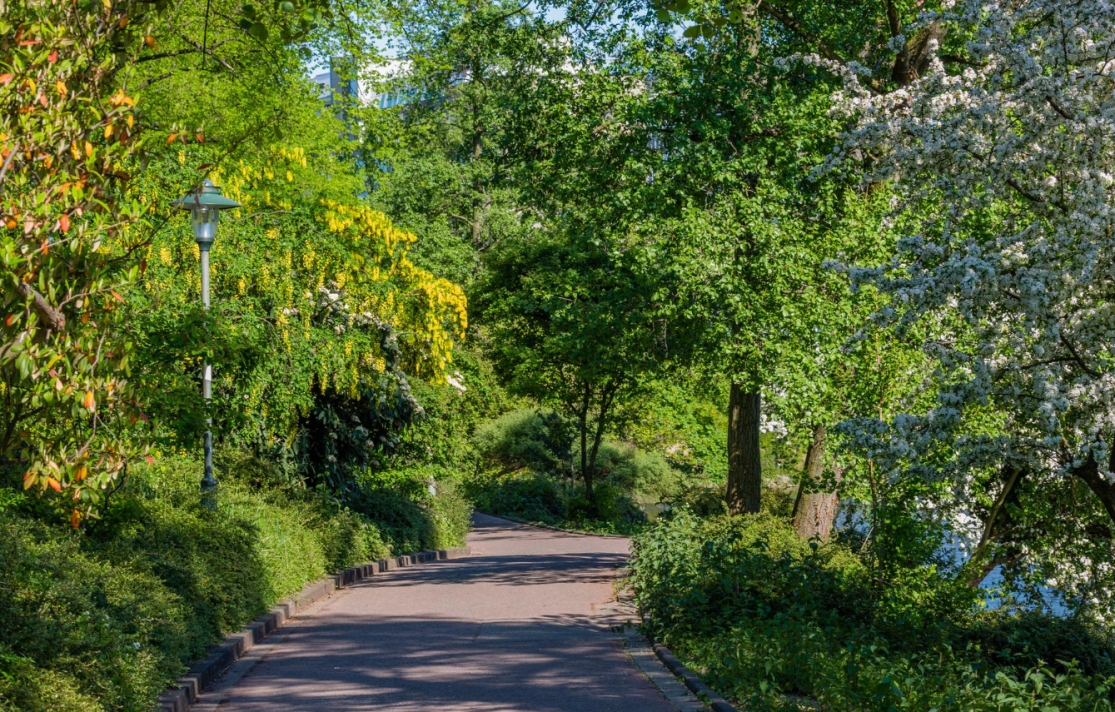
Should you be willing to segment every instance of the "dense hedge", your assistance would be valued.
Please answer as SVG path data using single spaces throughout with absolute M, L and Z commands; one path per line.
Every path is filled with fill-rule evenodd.
M 414 501 L 406 493 L 387 489 L 364 496 L 367 502 L 383 501 L 404 510 L 389 522 L 378 522 L 337 502 L 333 497 L 270 480 L 266 463 L 236 454 L 223 459 L 218 511 L 201 508 L 197 488 L 200 466 L 190 459 L 168 458 L 132 473 L 124 487 L 110 497 L 103 519 L 78 533 L 52 519 L 37 501 L 4 489 L 0 504 L 0 711 L 51 711 L 151 710 L 156 696 L 213 643 L 267 610 L 270 605 L 333 570 L 386 555 L 397 545 L 408 550 L 460 545 L 466 533 L 470 507 L 448 487 L 442 495 Z
M 950 712 L 1093 712 L 1111 709 L 1115 682 L 1115 654 L 1110 633 L 1069 620 L 981 608 L 978 592 L 942 574 L 931 565 L 910 566 L 880 582 L 881 570 L 844 545 L 803 541 L 781 518 L 770 515 L 698 518 L 683 509 L 667 520 L 660 520 L 636 537 L 630 578 L 651 634 L 670 645 L 715 687 L 751 711 L 820 709 L 836 712 L 893 712 L 899 710 Z

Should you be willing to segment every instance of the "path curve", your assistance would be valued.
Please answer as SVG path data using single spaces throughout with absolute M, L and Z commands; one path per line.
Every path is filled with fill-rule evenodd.
M 433 563 L 381 575 L 341 591 L 299 618 L 244 676 L 220 692 L 219 712 L 286 712 L 314 710 L 344 710 L 536 712 L 673 712 L 674 708 L 629 661 L 620 639 L 608 630 L 615 570 L 627 557 L 629 540 L 578 535 L 536 528 L 478 514 L 468 541 L 474 553 L 471 558 Z

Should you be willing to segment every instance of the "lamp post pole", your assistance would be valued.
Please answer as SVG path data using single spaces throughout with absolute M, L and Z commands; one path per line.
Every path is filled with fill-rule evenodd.
M 177 207 L 190 211 L 192 228 L 200 253 L 202 303 L 206 312 L 210 307 L 210 290 L 209 267 L 210 250 L 216 235 L 219 214 L 221 210 L 240 207 L 239 203 L 222 195 L 219 188 L 206 178 L 194 193 L 172 202 Z M 202 388 L 207 414 L 206 422 L 207 428 L 204 435 L 204 476 L 200 483 L 203 503 L 207 508 L 216 508 L 217 481 L 213 473 L 212 440 L 212 419 L 208 414 L 212 391 L 212 365 L 203 362 Z
M 201 484 L 203 502 L 208 506 L 214 506 L 217 482 L 213 475 L 212 430 L 212 419 L 208 414 L 210 401 L 212 396 L 212 367 L 208 362 L 204 362 L 202 388 L 207 414 L 206 422 L 207 428 L 204 434 L 204 474 Z M 207 312 L 210 307 L 209 259 L 211 243 L 200 243 L 201 286 L 203 307 Z

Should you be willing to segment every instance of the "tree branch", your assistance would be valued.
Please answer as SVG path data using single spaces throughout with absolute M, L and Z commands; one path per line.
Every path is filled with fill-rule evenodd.
M 0 185 L 2 185 L 9 169 L 19 148 L 19 143 L 17 142 L 12 145 L 9 155 L 0 168 Z
M 48 303 L 44 297 L 26 282 L 19 280 L 16 286 L 16 291 L 26 299 L 32 299 L 32 308 L 44 323 L 53 331 L 59 332 L 65 329 L 65 317 L 60 311 Z
M 1079 355 L 1069 339 L 1061 332 L 1059 335 L 1059 339 L 1069 352 L 1075 362 L 1085 373 L 1094 378 L 1098 378 L 1099 374 L 1088 366 Z
M 760 0 L 758 7 L 760 11 L 765 12 L 783 25 L 792 32 L 808 42 L 812 43 L 820 54 L 827 59 L 844 64 L 846 63 L 818 37 L 802 27 L 782 9 L 774 6 L 764 0 Z
M 170 77 L 173 73 L 171 70 L 160 75 L 148 79 L 141 83 L 135 90 L 137 92 L 141 91 L 157 82 Z

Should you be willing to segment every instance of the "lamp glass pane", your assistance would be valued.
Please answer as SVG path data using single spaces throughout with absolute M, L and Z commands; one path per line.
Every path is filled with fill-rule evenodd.
M 191 209 L 191 223 L 195 237 L 195 240 L 199 243 L 207 244 L 213 241 L 216 233 L 219 211 L 217 208 L 201 206 L 196 206 Z

